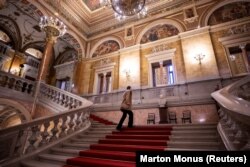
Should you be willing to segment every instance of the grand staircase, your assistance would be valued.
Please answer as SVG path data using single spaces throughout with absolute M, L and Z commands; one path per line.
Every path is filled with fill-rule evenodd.
M 168 124 L 162 125 L 154 125 L 136 126 L 133 128 L 124 128 L 120 131 L 115 130 L 116 125 L 112 125 L 112 123 L 104 122 L 105 124 L 92 120 L 92 125 L 88 130 L 56 146 L 45 152 L 41 153 L 32 159 L 26 160 L 21 162 L 22 167 L 78 167 L 83 166 L 94 167 L 98 166 L 107 167 L 135 167 L 136 151 L 157 151 L 180 150 L 223 150 L 225 149 L 218 134 L 217 133 L 216 124 L 194 124 L 172 125 Z

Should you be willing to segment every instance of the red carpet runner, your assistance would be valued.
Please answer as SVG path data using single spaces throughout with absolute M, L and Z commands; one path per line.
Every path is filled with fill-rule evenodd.
M 90 150 L 80 151 L 79 157 L 68 159 L 67 164 L 63 167 L 135 167 L 136 165 L 135 161 L 136 157 L 136 151 L 163 151 L 167 146 L 167 142 L 171 133 L 172 127 L 170 126 L 161 126 L 154 125 L 150 126 L 136 126 L 133 128 L 124 128 L 120 131 L 113 131 L 112 134 L 106 135 L 106 139 L 100 139 L 98 143 L 90 145 Z

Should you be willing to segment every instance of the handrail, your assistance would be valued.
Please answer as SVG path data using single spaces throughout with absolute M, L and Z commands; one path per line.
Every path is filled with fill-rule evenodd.
M 59 112 L 66 111 L 70 109 L 78 108 L 82 108 L 87 107 L 92 105 L 93 103 L 79 96 L 75 95 L 71 93 L 60 89 L 43 83 L 41 83 L 40 86 L 40 91 L 38 97 L 40 102 L 52 107 L 51 108 L 57 109 Z
M 49 117 L 45 117 L 34 120 L 30 122 L 0 130 L 0 163 L 8 161 L 29 155 L 32 155 L 62 141 L 79 132 L 86 129 L 90 126 L 89 116 L 90 114 L 91 106 L 93 103 L 83 98 L 66 91 L 41 83 L 39 89 L 38 98 L 38 102 L 44 104 L 48 107 L 55 110 L 60 111 L 60 113 Z M 2 87 L 16 91 L 30 95 L 30 98 L 34 96 L 34 89 L 36 83 L 19 77 L 11 74 L 0 71 L 0 87 Z
M 61 141 L 69 136 L 89 127 L 90 123 L 89 117 L 91 109 L 92 108 L 88 107 L 83 109 L 75 109 L 62 113 L 56 115 L 38 119 L 12 127 L 7 128 L 0 131 L 0 142 L 1 148 L 5 148 L 4 150 L 0 150 L 1 151 L 0 162 L 3 161 L 9 160 L 20 157 L 24 155 L 31 154 L 51 145 L 58 143 L 57 141 Z
M 87 107 L 92 105 L 92 102 L 89 101 L 84 98 L 81 97 L 69 92 L 60 89 L 43 83 L 40 84 L 40 85 L 38 97 L 39 102 L 45 105 L 54 111 L 61 112 L 67 111 L 67 110 L 75 108 L 82 108 Z M 32 97 L 34 96 L 34 92 L 35 86 L 37 83 L 33 81 L 28 80 L 12 74 L 1 71 L 0 72 L 0 87 L 2 87 L 23 93 Z
M 3 87 L 17 91 L 22 92 L 28 94 L 32 96 L 34 91 L 35 86 L 35 82 L 28 80 L 12 74 L 1 71 L 0 72 L 0 86 Z
M 245 94 L 249 93 L 250 89 L 250 74 L 244 78 L 222 89 L 211 94 L 211 95 L 217 102 L 220 108 L 219 111 L 220 121 L 218 125 L 218 130 L 225 145 L 228 150 L 250 150 L 250 136 L 248 133 L 250 129 L 250 101 L 238 96 L 241 94 Z M 245 86 L 246 89 L 242 91 Z
M 133 101 L 134 106 L 143 104 L 143 106 L 162 106 L 167 105 L 171 106 L 182 104 L 198 104 L 206 102 L 213 102 L 210 95 L 215 89 L 217 84 L 221 84 L 222 80 L 225 80 L 231 83 L 230 79 L 215 78 L 211 79 L 199 81 L 195 81 L 177 84 L 169 85 L 158 87 L 150 87 L 134 88 L 132 89 L 133 93 Z M 99 107 L 114 106 L 118 106 L 122 100 L 122 95 L 124 91 L 120 90 L 119 91 L 100 94 L 84 95 L 82 96 L 94 103 L 95 108 Z

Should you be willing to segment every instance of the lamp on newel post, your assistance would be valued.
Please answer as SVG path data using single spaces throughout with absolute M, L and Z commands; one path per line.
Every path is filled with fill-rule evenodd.
M 46 81 L 49 69 L 49 65 L 51 61 L 53 51 L 53 47 L 56 42 L 57 38 L 63 36 L 66 32 L 66 27 L 64 23 L 58 19 L 56 18 L 46 16 L 42 16 L 40 20 L 39 25 L 42 31 L 44 31 L 46 35 L 46 42 L 45 49 L 43 53 L 43 56 L 41 61 L 40 66 L 38 73 L 37 82 L 34 97 L 34 101 L 32 109 L 32 116 L 34 116 L 34 112 L 37 98 L 39 91 L 40 85 L 41 83 L 45 83 Z

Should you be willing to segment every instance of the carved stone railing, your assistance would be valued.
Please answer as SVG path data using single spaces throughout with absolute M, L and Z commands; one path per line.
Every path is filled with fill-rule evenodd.
M 61 112 L 64 111 L 66 111 L 70 109 L 80 108 L 87 107 L 92 105 L 92 102 L 89 101 L 79 96 L 75 95 L 71 93 L 49 85 L 41 83 L 38 97 L 39 101 L 40 102 L 45 104 L 51 108 L 55 109 Z
M 214 79 L 201 81 L 197 82 L 190 82 L 183 84 L 177 84 L 159 87 L 147 88 L 136 89 L 132 87 L 133 97 L 133 102 L 134 106 L 139 105 L 143 107 L 148 106 L 156 106 L 154 107 L 161 106 L 166 105 L 164 104 L 168 103 L 168 105 L 174 104 L 172 105 L 183 103 L 204 103 L 204 101 L 208 101 L 213 102 L 211 97 L 211 93 L 215 91 L 216 85 L 221 84 L 221 80 L 220 78 Z M 92 95 L 82 96 L 93 102 L 95 107 L 106 106 L 116 106 L 120 105 L 124 91 L 119 91 L 115 92 L 107 93 Z
M 220 108 L 218 112 L 219 113 L 220 121 L 218 125 L 218 131 L 228 151 L 229 150 L 250 150 L 250 103 L 248 98 L 241 98 L 244 97 L 249 97 L 250 85 L 250 75 L 222 89 L 211 94 L 212 96 L 217 102 Z
M 42 151 L 64 140 L 65 140 L 81 131 L 86 130 L 90 126 L 90 122 L 89 117 L 91 108 L 88 108 L 82 109 L 74 109 L 54 116 L 38 119 L 31 122 L 8 128 L 0 131 L 0 164 L 4 162 L 10 164 L 15 162 L 13 161 L 17 161 L 35 153 Z
M 0 43 L 0 65 L 4 63 L 3 62 L 10 60 L 14 54 L 15 51 L 9 46 L 3 43 Z
M 92 102 L 89 101 L 81 97 L 71 93 L 52 86 L 42 83 L 41 83 L 39 88 L 38 97 L 38 102 L 41 104 L 45 105 L 53 111 L 60 112 L 67 111 L 70 109 L 83 108 L 92 105 Z M 24 93 L 24 95 L 19 94 L 17 98 L 20 96 L 27 97 L 25 96 L 30 95 L 31 99 L 33 98 L 35 93 L 34 94 L 35 87 L 37 83 L 5 72 L 0 71 L 0 85 L 1 89 L 0 91 L 4 96 L 8 96 L 12 98 L 16 95 L 16 90 L 20 93 Z
M 12 90 L 18 91 L 26 94 L 33 95 L 34 90 L 35 86 L 35 82 L 25 79 L 21 78 L 21 77 L 4 72 L 0 71 L 0 87 L 6 88 Z

